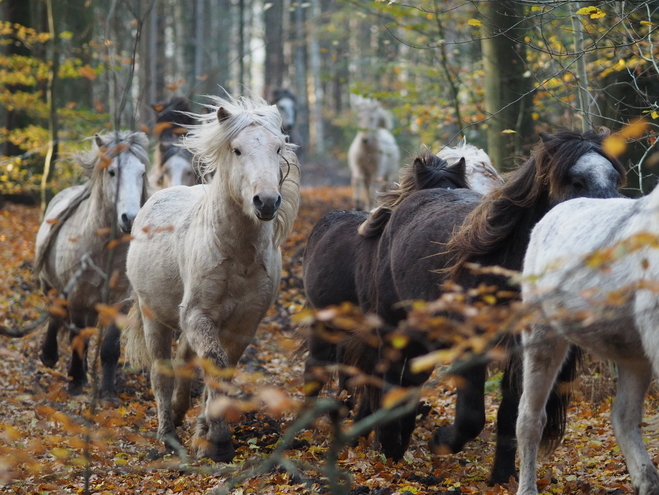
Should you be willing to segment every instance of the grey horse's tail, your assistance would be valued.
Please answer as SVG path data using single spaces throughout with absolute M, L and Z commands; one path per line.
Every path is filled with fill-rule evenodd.
M 578 374 L 578 369 L 583 357 L 583 351 L 577 346 L 571 345 L 569 349 L 568 354 L 561 368 L 553 388 L 548 399 L 545 409 L 547 416 L 547 422 L 543 431 L 540 447 L 541 451 L 547 454 L 553 452 L 560 443 L 565 432 L 567 420 L 567 411 L 573 386 Z
M 131 366 L 137 369 L 148 369 L 151 363 L 151 361 L 146 343 L 142 314 L 136 297 L 134 295 L 133 303 L 128 315 L 129 323 L 122 333 L 122 340 L 125 350 L 126 358 L 130 363 Z

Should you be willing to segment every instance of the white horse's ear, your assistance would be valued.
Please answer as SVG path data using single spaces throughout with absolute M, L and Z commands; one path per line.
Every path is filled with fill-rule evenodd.
M 94 138 L 96 145 L 100 148 L 104 146 L 105 145 L 101 136 L 98 132 L 94 136 Z
M 220 107 L 217 111 L 217 117 L 220 123 L 222 123 L 228 119 L 231 115 L 228 110 L 224 107 Z

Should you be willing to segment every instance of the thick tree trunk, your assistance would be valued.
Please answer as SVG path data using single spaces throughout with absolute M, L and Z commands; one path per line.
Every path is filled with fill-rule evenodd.
M 530 78 L 524 76 L 527 71 L 525 44 L 523 42 L 523 35 L 526 31 L 520 6 L 517 2 L 507 0 L 495 2 L 485 2 L 479 6 L 484 19 L 482 44 L 485 79 L 485 109 L 489 116 L 487 132 L 488 140 L 488 152 L 494 164 L 502 170 L 509 170 L 514 167 L 514 156 L 520 153 L 524 143 L 533 133 L 531 114 L 531 89 Z M 507 130 L 516 131 L 513 133 L 502 133 Z

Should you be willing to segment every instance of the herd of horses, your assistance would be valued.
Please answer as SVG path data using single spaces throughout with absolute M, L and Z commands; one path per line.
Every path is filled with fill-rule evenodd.
M 384 392 L 394 387 L 419 387 L 431 374 L 413 368 L 414 359 L 452 344 L 442 325 L 430 333 L 406 325 L 407 346 L 389 338 L 408 317 L 409 301 L 438 299 L 456 283 L 466 291 L 493 286 L 497 305 L 506 306 L 521 298 L 540 313 L 523 333 L 500 336 L 496 344 L 509 349 L 501 383 L 502 397 L 498 410 L 496 448 L 490 483 L 507 483 L 514 475 L 517 444 L 521 452 L 519 494 L 537 494 L 535 469 L 539 444 L 554 449 L 564 434 L 569 391 L 583 349 L 618 364 L 618 392 L 612 414 L 613 426 L 637 494 L 659 494 L 659 478 L 643 444 L 640 428 L 644 398 L 654 371 L 659 374 L 659 341 L 654 330 L 659 322 L 657 214 L 659 191 L 637 200 L 621 198 L 618 191 L 625 182 L 624 168 L 603 146 L 607 131 L 543 133 L 529 160 L 503 179 L 482 150 L 464 143 L 437 153 L 421 152 L 401 173 L 393 188 L 399 154 L 385 110 L 372 99 L 357 102 L 360 128 L 349 150 L 356 209 L 366 206 L 368 211 L 333 211 L 317 222 L 308 238 L 303 260 L 304 286 L 308 303 L 316 309 L 348 302 L 380 317 L 375 343 L 343 328 L 329 329 L 341 336 L 328 342 L 322 333 L 310 333 L 304 377 L 311 401 L 327 382 L 327 366 L 348 365 L 378 379 L 353 392 L 359 397 L 357 421 L 380 409 Z M 210 363 L 195 434 L 197 456 L 229 462 L 234 455 L 229 425 L 212 407 L 223 391 L 211 369 L 232 369 L 254 337 L 258 325 L 277 294 L 282 264 L 280 247 L 292 229 L 299 207 L 300 166 L 286 126 L 286 112 L 257 98 L 210 98 L 205 113 L 193 114 L 182 100 L 158 108 L 159 151 L 152 171 L 148 172 L 148 142 L 145 134 L 128 132 L 96 135 L 90 150 L 77 155 L 89 181 L 58 193 L 50 203 L 37 237 L 35 270 L 45 291 L 56 290 L 66 301 L 67 317 L 52 315 L 40 356 L 46 366 L 57 362 L 57 334 L 60 326 L 75 331 L 96 325 L 98 302 L 132 308 L 133 322 L 121 332 L 114 324 L 105 329 L 101 352 L 103 374 L 101 393 L 112 397 L 121 336 L 131 365 L 149 368 L 158 413 L 158 435 L 168 448 L 180 448 L 177 432 L 190 405 L 191 376 L 172 372 L 173 367 L 200 357 Z M 487 358 L 461 365 L 454 422 L 436 429 L 429 443 L 435 453 L 457 453 L 484 428 Z M 401 459 L 409 445 L 416 418 L 416 411 L 376 428 L 376 443 L 388 458 Z M 86 382 L 86 351 L 73 353 L 69 370 L 71 391 L 80 391 Z M 458 315 L 446 314 L 445 327 L 461 324 Z M 149 196 L 149 178 L 161 189 Z M 178 163 L 171 148 L 186 150 Z M 522 271 L 521 283 L 505 275 Z M 474 266 L 500 268 L 495 270 L 472 270 Z M 172 357 L 172 341 L 179 339 Z

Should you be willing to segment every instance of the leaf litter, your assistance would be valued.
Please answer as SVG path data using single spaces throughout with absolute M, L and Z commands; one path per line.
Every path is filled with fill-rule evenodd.
M 306 239 L 315 222 L 330 210 L 351 208 L 349 187 L 319 187 L 302 189 L 303 201 L 296 227 L 285 245 L 281 292 L 259 328 L 256 340 L 246 351 L 235 373 L 231 396 L 250 407 L 239 408 L 232 417 L 236 457 L 231 465 L 219 467 L 208 461 L 187 460 L 187 465 L 172 454 L 165 455 L 156 437 L 156 409 L 147 374 L 123 368 L 118 377 L 119 400 L 93 406 L 90 386 L 85 394 L 71 398 L 66 392 L 68 347 L 62 346 L 60 363 L 53 369 L 45 368 L 38 359 L 42 330 L 21 339 L 0 339 L 0 481 L 3 493 L 84 493 L 87 469 L 90 494 L 172 493 L 199 494 L 220 490 L 228 477 L 248 465 L 267 461 L 298 414 L 303 398 L 303 361 L 296 352 L 302 340 L 293 316 L 305 307 L 301 262 Z M 516 481 L 492 488 L 486 484 L 494 454 L 498 370 L 493 370 L 488 385 L 486 429 L 460 453 L 453 455 L 434 455 L 426 445 L 436 425 L 452 421 L 455 385 L 434 375 L 423 388 L 423 404 L 409 449 L 403 460 L 393 464 L 372 448 L 372 437 L 360 440 L 356 446 L 340 450 L 337 466 L 351 476 L 350 494 L 508 494 L 516 491 Z M 539 488 L 546 493 L 581 494 L 619 494 L 633 491 L 622 455 L 615 441 L 609 419 L 615 384 L 606 364 L 589 362 L 570 409 L 568 428 L 563 444 L 538 469 Z M 31 274 L 35 239 L 39 224 L 39 209 L 7 203 L 0 212 L 0 238 L 3 269 L 0 275 L 0 324 L 19 327 L 35 320 L 46 303 Z M 248 477 L 229 493 L 246 494 L 328 493 L 328 481 L 317 469 L 325 460 L 333 434 L 328 420 L 319 419 L 313 429 L 301 430 L 287 447 L 286 460 L 263 475 Z M 654 387 L 646 402 L 648 448 L 655 463 L 659 462 L 656 433 L 659 403 Z M 200 397 L 200 381 L 193 396 L 194 404 L 179 431 L 183 445 L 189 449 Z

